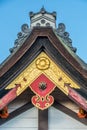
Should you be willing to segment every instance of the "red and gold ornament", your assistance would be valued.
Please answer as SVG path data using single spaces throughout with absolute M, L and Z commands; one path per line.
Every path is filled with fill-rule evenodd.
M 37 107 L 42 110 L 46 109 L 47 108 L 53 104 L 54 100 L 53 96 L 49 95 L 55 88 L 55 84 L 44 74 L 41 74 L 38 78 L 33 81 L 30 85 L 31 90 L 32 90 L 36 95 L 32 97 L 32 101 L 33 105 Z

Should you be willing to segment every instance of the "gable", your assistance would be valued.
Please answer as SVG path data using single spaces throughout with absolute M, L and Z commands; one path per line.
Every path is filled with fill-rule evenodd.
M 4 78 L 5 77 L 9 78 L 8 77 L 13 74 L 11 74 L 11 73 L 13 69 L 16 74 L 18 70 L 19 67 L 21 70 L 21 66 L 23 69 L 23 66 L 21 65 L 27 66 L 27 64 L 30 64 L 33 59 L 42 51 L 45 51 L 52 59 L 53 60 L 63 68 L 64 68 L 65 72 L 66 70 L 68 74 L 69 72 L 70 74 L 74 79 L 76 77 L 72 75 L 77 75 L 78 80 L 81 84 L 82 87 L 84 84 L 84 89 L 87 84 L 85 78 L 86 80 L 86 72 L 78 62 L 72 56 L 62 44 L 58 38 L 55 35 L 51 29 L 52 28 L 45 29 L 47 28 L 43 28 L 41 29 L 34 29 L 31 34 L 25 42 L 13 56 L 1 67 L 0 72 L 0 76 L 1 76 L 0 80 L 1 86 L 5 86 L 1 83 L 4 82 L 4 84 L 6 84 Z M 29 59 L 26 59 L 27 58 Z
M 1 91 L 0 96 L 3 100 L 8 99 L 5 103 L 4 101 L 4 105 L 2 105 L 3 101 L 0 105 L 1 105 L 1 109 L 6 105 L 8 104 L 18 96 L 28 87 L 29 87 L 34 79 L 38 78 L 38 77 L 42 72 L 47 78 L 51 79 L 52 82 L 72 100 L 75 102 L 85 110 L 87 111 L 87 107 L 86 100 L 87 99 L 86 92 L 87 91 L 86 88 L 87 83 L 86 78 L 86 72 L 79 63 L 68 51 L 66 47 L 62 44 L 61 40 L 57 37 L 51 28 L 35 28 L 31 33 L 24 43 L 12 57 L 2 66 L 0 76 L 1 74 L 0 83 Z M 36 67 L 35 73 L 32 71 L 33 73 L 29 70 L 35 70 L 35 61 L 42 55 L 43 55 L 53 64 L 51 67 L 48 72 L 48 69 L 44 70 L 38 70 Z M 28 71 L 33 75 L 29 78 L 29 82 L 23 82 L 26 81 L 26 76 Z M 23 86 L 22 88 L 20 85 L 21 83 Z M 54 101 L 53 100 L 51 105 L 52 105 Z M 49 93 L 50 94 L 54 89 Z M 52 66 L 53 66 L 54 66 L 53 69 Z M 55 69 L 56 67 L 56 71 Z
M 52 82 L 54 83 L 54 88 L 52 88 L 53 90 L 48 91 L 47 95 L 48 94 L 51 93 L 55 88 L 55 86 L 59 87 L 59 89 L 60 89 L 67 95 L 69 94 L 69 90 L 68 87 L 79 89 L 81 88 L 72 80 L 61 70 L 61 68 L 56 65 L 43 51 L 36 59 L 35 57 L 35 60 L 23 71 L 22 72 L 22 73 L 17 76 L 17 78 L 12 81 L 5 89 L 6 90 L 10 89 L 10 95 L 8 92 L 8 99 L 7 102 L 9 102 L 15 98 L 16 98 L 16 96 L 20 95 L 27 87 L 31 86 L 32 83 L 35 79 L 36 79 L 42 74 L 46 75 L 46 77 L 48 77 L 51 81 Z M 2 99 L 2 102 L 1 107 L 2 109 L 2 103 L 4 106 L 3 101 L 5 99 Z M 33 88 L 33 91 L 37 94 L 37 93 Z M 42 81 L 44 80 L 43 78 Z M 11 95 L 11 98 L 9 98 L 10 97 Z M 71 86 L 68 86 L 69 85 Z M 32 89 L 31 87 L 30 88 Z
M 35 59 L 25 70 L 22 70 L 22 73 L 19 74 L 16 79 L 15 79 L 3 90 L 5 91 L 10 90 L 10 92 L 8 92 L 7 96 L 4 96 L 2 99 L 2 103 L 0 104 L 1 108 L 1 109 L 7 104 L 13 100 L 24 91 L 27 87 L 31 86 L 31 84 L 34 80 L 38 78 L 39 75 L 44 74 L 54 83 L 54 86 L 56 86 L 72 99 L 77 102 L 82 105 L 82 106 L 86 111 L 86 103 L 85 99 L 80 96 L 77 92 L 72 89 L 73 88 L 77 90 L 80 89 L 80 86 L 67 75 L 65 71 L 64 73 L 64 69 L 63 71 L 60 66 L 56 65 L 44 52 L 41 52 Z M 3 105 L 3 101 L 4 101 L 6 97 L 7 99 L 9 99 L 5 101 Z M 76 92 L 76 98 L 74 98 L 73 94 L 75 95 Z M 46 94 L 50 94 L 53 90 L 49 90 L 52 91 Z M 37 94 L 37 91 L 36 93 L 34 89 L 33 91 Z M 80 99 L 79 102 L 78 102 L 78 98 Z M 81 103 L 82 101 L 83 105 Z M 84 104 L 83 102 L 84 100 Z
M 82 91 L 86 91 L 86 87 L 87 83 L 85 76 L 84 78 L 86 72 L 84 73 L 84 71 L 81 66 L 69 53 L 66 49 L 61 43 L 60 41 L 55 35 L 50 28 L 48 29 L 44 28 L 43 30 L 43 27 L 41 31 L 41 29 L 36 29 L 33 31 L 29 37 L 25 42 L 13 56 L 1 69 L 0 74 L 2 75 L 0 79 L 0 86 L 1 88 L 5 87 L 4 88 L 19 74 L 36 58 L 38 54 L 39 54 L 43 51 L 58 65 L 69 75 L 81 86 L 81 89 L 85 89 Z M 83 76 L 82 77 L 82 72 L 83 74 Z M 11 67 L 10 69 L 8 68 Z M 7 71 L 6 73 L 4 72 Z M 37 35 L 38 33 L 38 37 Z M 79 72 L 78 70 L 79 68 Z M 76 75 L 78 76 L 75 76 Z M 83 95 L 84 97 L 84 94 Z

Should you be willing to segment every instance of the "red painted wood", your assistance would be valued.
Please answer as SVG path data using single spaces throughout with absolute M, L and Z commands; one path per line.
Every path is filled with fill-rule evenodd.
M 69 88 L 69 95 L 68 96 L 81 106 L 83 109 L 87 111 L 87 104 L 85 98 L 84 99 L 81 95 L 71 88 Z
M 30 84 L 30 87 L 31 89 L 36 95 L 32 97 L 32 101 L 33 105 L 34 105 L 40 109 L 44 110 L 45 109 L 52 105 L 54 101 L 54 98 L 53 97 L 49 95 L 54 89 L 55 88 L 55 84 L 48 78 L 43 74 L 41 74 L 38 78 L 33 81 L 34 82 Z
M 0 99 L 0 110 L 4 108 L 6 105 L 7 107 L 7 103 L 8 104 L 17 97 L 16 92 L 17 88 L 13 88 L 10 92 L 7 93 L 9 94 L 7 94 L 3 97 Z
M 48 76 L 47 78 L 44 74 L 41 74 L 37 79 L 33 81 L 34 82 L 30 84 L 30 87 L 34 93 L 40 96 L 44 97 L 49 94 L 53 91 L 56 85 L 49 79 L 48 80 Z M 46 88 L 44 89 L 40 89 L 40 85 L 41 83 L 45 83 L 46 84 Z

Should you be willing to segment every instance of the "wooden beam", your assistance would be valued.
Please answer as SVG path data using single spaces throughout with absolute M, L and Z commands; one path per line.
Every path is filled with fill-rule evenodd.
M 0 125 L 1 125 L 14 118 L 24 112 L 33 107 L 32 103 L 30 102 L 28 103 L 27 103 L 21 107 L 17 109 L 10 113 L 8 118 L 4 119 L 0 119 Z
M 78 121 L 84 124 L 85 125 L 87 125 L 87 118 L 80 119 L 77 115 L 78 114 L 68 108 L 64 106 L 57 101 L 55 101 L 53 105 L 54 107 L 68 115 Z
M 38 108 L 38 130 L 48 130 L 48 109 L 44 110 L 39 110 Z

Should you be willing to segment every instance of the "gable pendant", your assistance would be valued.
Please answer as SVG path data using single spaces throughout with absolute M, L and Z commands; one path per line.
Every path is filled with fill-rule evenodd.
M 33 96 L 31 100 L 33 104 L 33 105 L 42 110 L 43 110 L 49 107 L 53 104 L 54 100 L 53 96 L 49 95 L 54 89 L 55 88 L 55 84 L 42 73 L 38 78 L 33 81 L 30 85 L 31 90 L 37 95 L 35 96 Z

